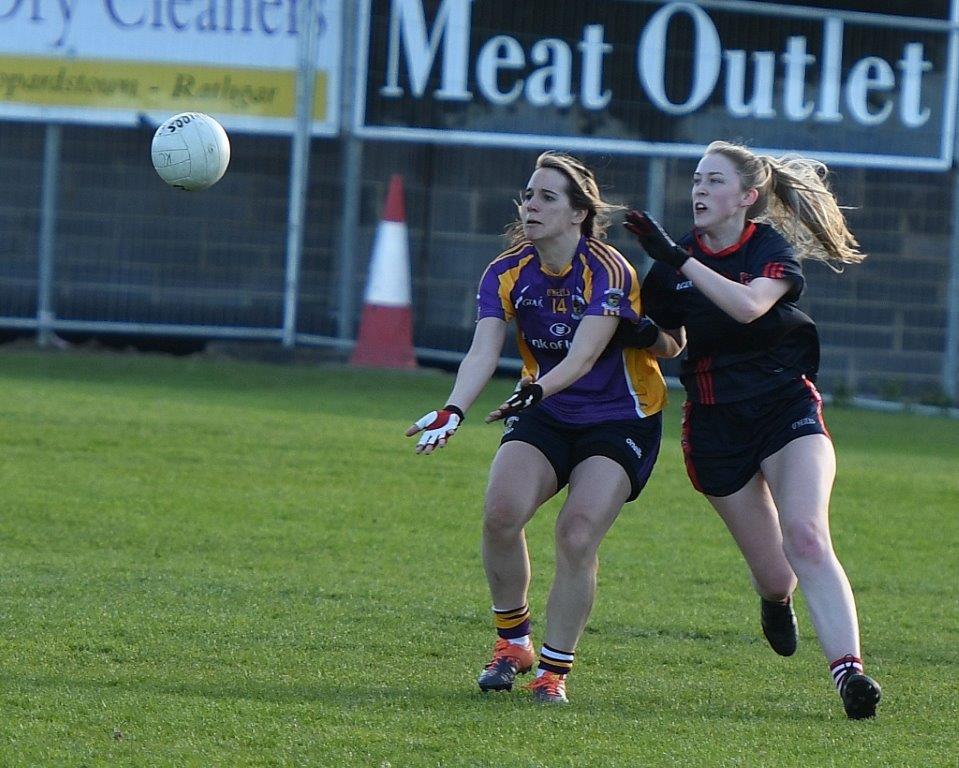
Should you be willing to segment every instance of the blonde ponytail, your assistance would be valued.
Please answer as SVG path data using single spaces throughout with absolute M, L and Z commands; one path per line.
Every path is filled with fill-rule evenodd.
M 757 188 L 759 195 L 746 214 L 749 219 L 767 222 L 778 230 L 794 247 L 797 257 L 822 261 L 836 271 L 841 272 L 845 264 L 861 262 L 866 256 L 859 249 L 858 241 L 848 228 L 842 208 L 827 183 L 828 167 L 821 162 L 792 154 L 779 158 L 755 154 L 742 145 L 718 141 L 707 146 L 706 154 L 722 154 L 732 161 L 737 168 L 744 189 Z

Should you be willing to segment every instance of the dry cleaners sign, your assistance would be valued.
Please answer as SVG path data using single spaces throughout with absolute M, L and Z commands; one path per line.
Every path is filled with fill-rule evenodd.
M 736 138 L 762 149 L 804 151 L 834 162 L 889 167 L 940 169 L 951 165 L 957 86 L 957 36 L 945 21 L 793 8 L 787 17 L 764 8 L 709 2 L 646 2 L 630 0 L 569 4 L 560 11 L 554 2 L 503 0 L 366 0 L 362 84 L 356 129 L 364 136 L 508 146 L 556 146 L 593 151 L 694 155 L 713 137 Z
M 172 113 L 191 110 L 210 112 L 229 129 L 288 134 L 295 126 L 298 30 L 297 0 L 0 0 L 0 119 L 56 120 L 125 125 L 136 124 L 144 115 L 159 123 Z M 314 133 L 332 135 L 339 131 L 339 105 L 341 1 L 315 0 L 319 42 L 316 61 Z

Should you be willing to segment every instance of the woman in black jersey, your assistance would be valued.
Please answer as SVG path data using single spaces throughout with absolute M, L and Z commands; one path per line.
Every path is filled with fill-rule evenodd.
M 829 501 L 836 468 L 834 450 L 822 416 L 822 400 L 813 383 L 819 365 L 819 343 L 815 323 L 796 306 L 804 285 L 799 258 L 817 258 L 831 265 L 855 263 L 864 258 L 826 181 L 826 166 L 806 158 L 758 156 L 741 145 L 715 141 L 708 146 L 693 175 L 692 196 L 693 230 L 676 244 L 647 213 L 629 212 L 625 224 L 655 261 L 642 288 L 645 311 L 679 348 L 688 341 L 680 375 L 687 393 L 681 442 L 689 477 L 719 513 L 744 556 L 761 599 L 761 626 L 773 650 L 786 657 L 795 652 L 798 636 L 791 595 L 799 583 L 848 718 L 872 718 L 881 695 L 879 684 L 863 673 L 855 600 L 845 573 L 834 552 L 829 529 Z

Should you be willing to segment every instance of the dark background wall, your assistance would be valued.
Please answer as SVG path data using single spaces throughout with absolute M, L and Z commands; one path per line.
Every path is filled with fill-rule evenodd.
M 183 193 L 164 186 L 148 161 L 151 130 L 64 125 L 58 192 L 55 310 L 59 319 L 275 328 L 281 326 L 290 143 L 282 138 L 235 134 L 230 172 L 215 188 L 202 193 Z M 312 148 L 298 331 L 325 336 L 337 335 L 340 248 L 354 261 L 354 316 L 361 307 L 371 245 L 391 174 L 402 174 L 406 191 L 416 346 L 464 352 L 471 336 L 476 283 L 484 267 L 503 247 L 502 231 L 514 216 L 513 200 L 526 182 L 537 151 L 367 141 L 363 149 L 360 233 L 354 242 L 338 244 L 342 212 L 341 142 L 334 139 L 315 139 Z M 835 168 L 833 183 L 869 259 L 839 276 L 817 262 L 808 264 L 805 306 L 819 323 L 824 346 L 822 388 L 888 397 L 905 395 L 934 402 L 941 399 L 953 174 Z M 36 314 L 37 256 L 44 125 L 0 121 L 0 317 L 31 318 Z M 609 200 L 645 207 L 649 158 L 581 154 L 594 165 Z M 677 235 L 689 228 L 689 181 L 695 160 L 667 159 L 664 224 Z M 645 272 L 645 258 L 615 226 L 610 239 Z

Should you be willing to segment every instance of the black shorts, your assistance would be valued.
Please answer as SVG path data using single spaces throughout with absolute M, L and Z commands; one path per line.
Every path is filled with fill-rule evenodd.
M 702 493 L 718 497 L 727 496 L 743 488 L 760 469 L 761 462 L 798 437 L 815 434 L 829 435 L 822 415 L 822 399 L 812 382 L 802 377 L 775 391 L 741 402 L 707 405 L 685 402 L 681 441 L 688 475 L 694 487 Z
M 501 445 L 513 441 L 527 442 L 542 452 L 553 468 L 557 479 L 557 491 L 565 486 L 574 467 L 591 456 L 606 456 L 621 465 L 630 479 L 631 492 L 627 502 L 637 498 L 650 477 L 659 453 L 662 434 L 662 414 L 658 413 L 642 419 L 605 422 L 589 425 L 569 425 L 559 422 L 538 406 L 506 418 Z

